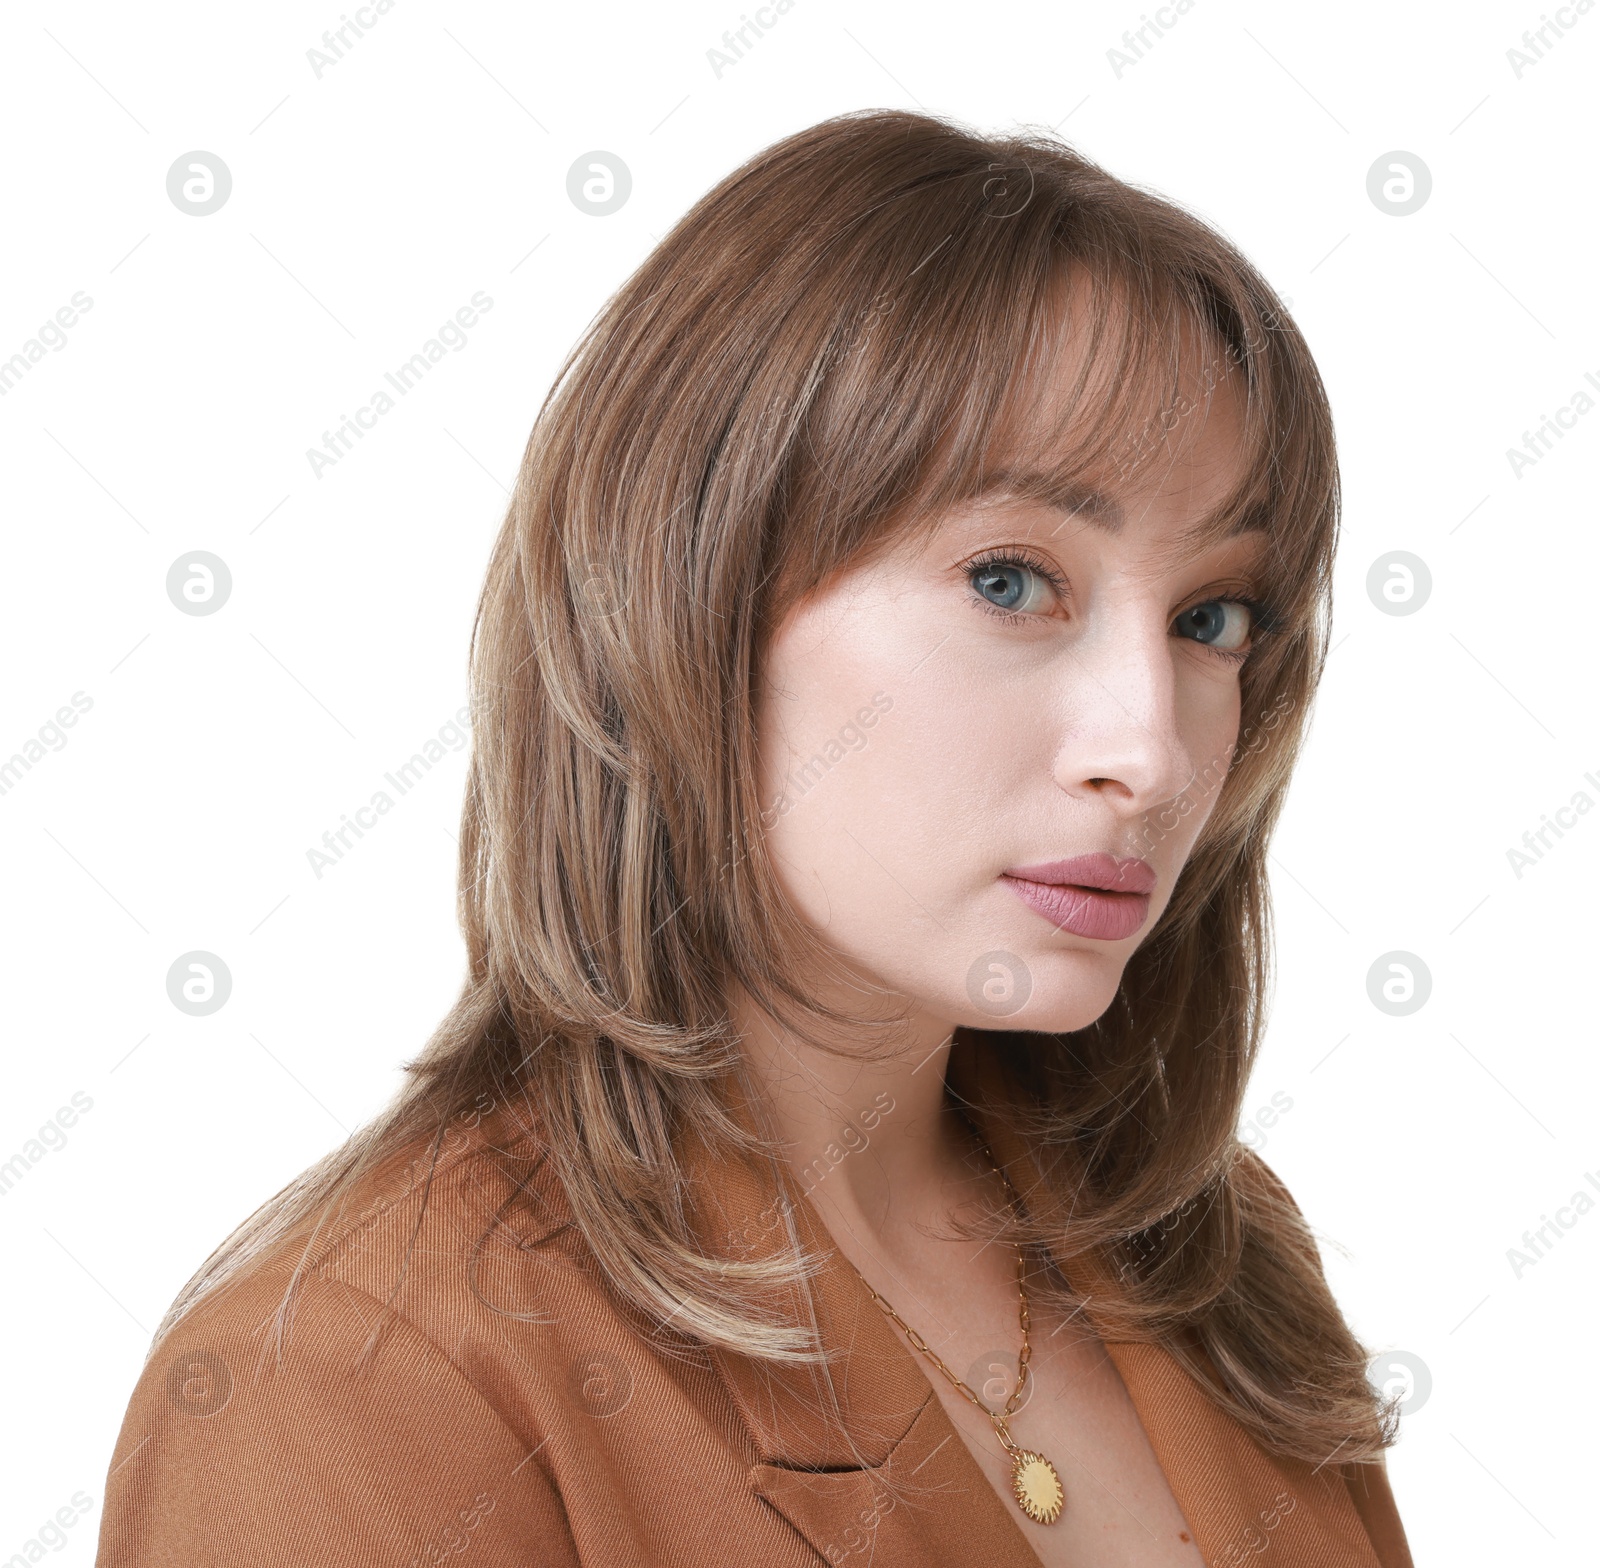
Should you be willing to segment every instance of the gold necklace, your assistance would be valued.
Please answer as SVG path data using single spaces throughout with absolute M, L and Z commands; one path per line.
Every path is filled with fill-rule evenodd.
M 1027 1517 L 1043 1525 L 1055 1522 L 1063 1510 L 1065 1499 L 1064 1488 L 1056 1468 L 1046 1456 L 1019 1446 L 1012 1438 L 1006 1421 L 1015 1413 L 1028 1381 L 1030 1360 L 1029 1311 L 1024 1279 L 1024 1255 L 1020 1243 L 1017 1248 L 1017 1274 L 1022 1345 L 1017 1384 L 1002 1410 L 995 1411 L 985 1404 L 964 1381 L 956 1376 L 916 1330 L 856 1271 L 872 1299 L 901 1329 L 917 1350 L 929 1359 L 966 1399 L 991 1419 L 997 1437 L 1012 1462 L 1012 1488 L 1016 1502 Z M 992 1167 L 1001 1178 L 1013 1203 L 1018 1199 L 1011 1182 L 986 1145 L 981 1146 Z

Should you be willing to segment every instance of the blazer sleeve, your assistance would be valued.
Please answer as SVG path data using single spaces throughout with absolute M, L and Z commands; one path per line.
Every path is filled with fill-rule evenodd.
M 362 1291 L 314 1276 L 300 1281 L 282 1348 L 265 1328 L 283 1295 L 286 1279 L 246 1277 L 215 1302 L 203 1302 L 159 1344 L 135 1386 L 108 1473 L 96 1568 L 274 1568 L 317 1564 L 332 1568 L 425 1568 L 462 1561 L 476 1568 L 578 1568 L 578 1557 L 560 1499 L 535 1444 L 518 1435 L 438 1345 Z

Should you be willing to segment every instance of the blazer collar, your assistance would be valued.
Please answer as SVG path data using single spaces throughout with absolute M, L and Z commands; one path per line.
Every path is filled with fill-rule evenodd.
M 832 1360 L 834 1396 L 813 1368 L 776 1366 L 721 1349 L 711 1352 L 758 1455 L 751 1483 L 829 1561 L 845 1561 L 859 1550 L 878 1568 L 962 1568 L 1035 1561 L 1020 1515 L 998 1497 L 945 1413 L 921 1362 L 890 1328 L 853 1268 L 837 1251 L 809 1200 L 786 1204 L 775 1175 L 755 1162 L 714 1160 L 697 1138 L 683 1151 L 698 1234 L 706 1248 L 730 1256 L 768 1256 L 787 1241 L 790 1221 L 801 1247 L 823 1260 L 807 1299 L 796 1293 L 796 1314 L 810 1312 Z M 1057 1259 L 1118 1368 L 1157 1458 L 1207 1563 L 1230 1568 L 1272 1545 L 1277 1568 L 1381 1568 L 1340 1469 L 1272 1457 L 1214 1403 L 1165 1347 L 1110 1340 L 1094 1305 L 1112 1281 L 1092 1259 Z M 999 1041 L 958 1033 L 946 1076 L 1024 1201 L 1045 1182 L 1038 1161 L 1013 1131 Z

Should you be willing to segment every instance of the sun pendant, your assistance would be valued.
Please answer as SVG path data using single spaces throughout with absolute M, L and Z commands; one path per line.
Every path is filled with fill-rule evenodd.
M 1043 1524 L 1054 1523 L 1061 1513 L 1064 1505 L 1064 1489 L 1057 1471 L 1050 1461 L 1036 1452 L 1019 1449 L 1014 1456 L 1012 1483 L 1015 1497 L 1020 1507 L 1029 1518 Z

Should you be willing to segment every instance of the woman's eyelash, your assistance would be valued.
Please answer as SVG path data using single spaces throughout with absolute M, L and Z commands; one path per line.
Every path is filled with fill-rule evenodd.
M 1253 636 L 1265 635 L 1279 629 L 1282 620 L 1273 606 L 1267 602 L 1242 593 L 1232 593 L 1216 596 L 1241 604 L 1250 610 Z
M 965 565 L 968 572 L 999 566 L 1021 566 L 1035 571 L 1060 590 L 1066 586 L 1065 576 L 1044 557 L 1022 548 L 1007 547 L 992 551 L 971 560 Z

